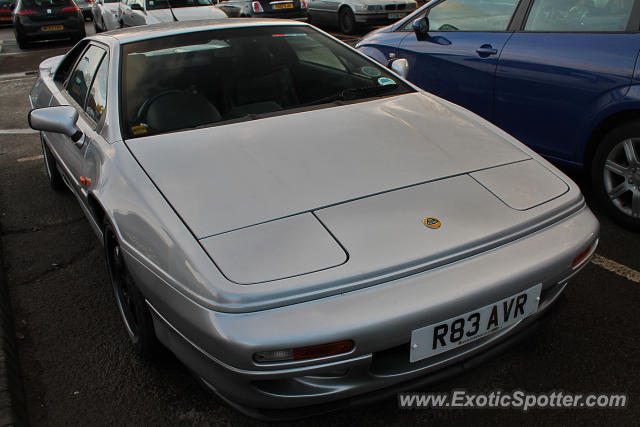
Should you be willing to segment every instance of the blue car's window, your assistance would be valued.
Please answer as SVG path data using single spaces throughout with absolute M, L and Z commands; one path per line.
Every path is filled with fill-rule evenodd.
M 404 94 L 415 91 L 383 67 L 307 26 L 268 26 L 261 27 L 215 30 L 152 39 L 123 45 L 121 107 L 125 133 L 129 138 L 204 126 L 217 126 L 319 108 L 325 108 L 370 99 Z
M 429 31 L 461 31 L 484 32 L 506 31 L 512 16 L 518 3 L 518 0 L 446 0 L 432 7 L 428 10 L 429 26 Z M 412 31 L 410 22 L 401 30 L 408 31 Z
M 524 31 L 555 32 L 617 32 L 625 30 L 634 4 L 634 0 L 536 0 L 531 10 Z

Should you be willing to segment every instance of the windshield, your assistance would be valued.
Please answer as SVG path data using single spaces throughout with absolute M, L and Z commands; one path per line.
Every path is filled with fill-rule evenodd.
M 190 7 L 203 6 L 209 6 L 213 5 L 212 0 L 147 0 L 147 10 L 163 9 L 172 8 Z
M 285 114 L 303 109 L 323 108 L 370 99 L 408 93 L 414 90 L 391 74 L 385 68 L 306 26 L 270 26 L 200 32 L 153 39 L 123 45 L 123 64 L 121 96 L 125 134 L 128 138 L 196 127 L 221 125 Z

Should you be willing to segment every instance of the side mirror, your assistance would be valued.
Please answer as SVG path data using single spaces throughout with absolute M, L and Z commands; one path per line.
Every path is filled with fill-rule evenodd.
M 134 3 L 130 5 L 130 6 L 132 10 L 143 11 L 143 9 L 141 5 L 137 3 Z
M 28 116 L 28 121 L 31 128 L 39 131 L 50 132 L 63 134 L 69 136 L 73 142 L 77 142 L 82 138 L 83 134 L 78 128 L 76 124 L 79 116 L 78 112 L 73 106 L 63 106 L 49 107 L 31 110 Z
M 412 26 L 412 27 L 418 41 L 422 41 L 428 38 L 429 26 L 429 20 L 427 16 L 414 20 Z
M 403 58 L 397 58 L 392 60 L 389 64 L 389 68 L 402 77 L 406 79 L 408 74 L 409 69 L 409 65 L 407 60 Z

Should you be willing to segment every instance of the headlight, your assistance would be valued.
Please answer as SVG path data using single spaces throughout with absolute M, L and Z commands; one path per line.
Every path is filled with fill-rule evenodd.
M 363 4 L 358 4 L 353 7 L 358 11 L 366 11 L 368 7 L 367 5 Z

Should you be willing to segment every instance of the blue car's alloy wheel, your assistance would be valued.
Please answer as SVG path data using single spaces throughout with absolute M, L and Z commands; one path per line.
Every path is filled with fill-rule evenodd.
M 602 141 L 595 153 L 592 168 L 592 177 L 595 194 L 599 201 L 617 221 L 631 229 L 640 231 L 640 122 L 631 122 L 612 130 Z

